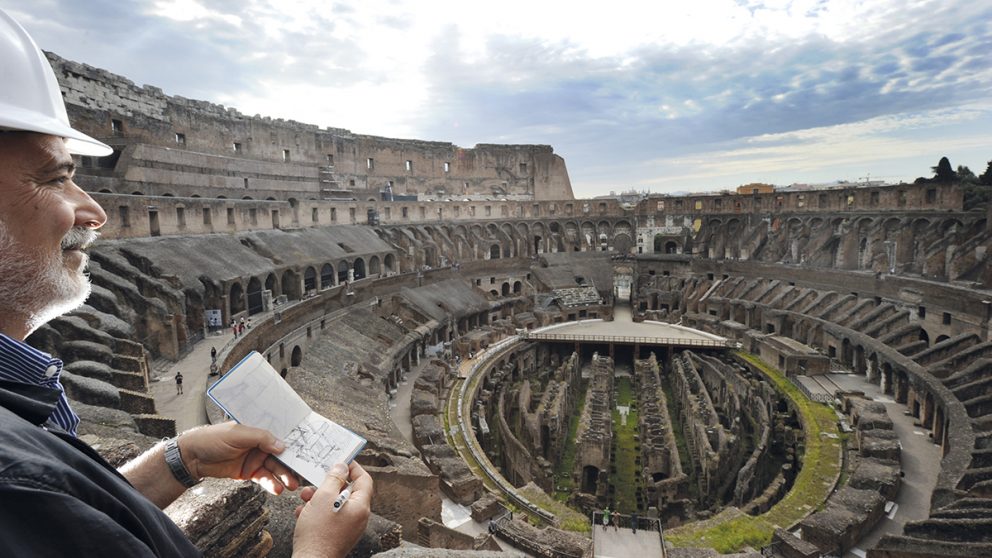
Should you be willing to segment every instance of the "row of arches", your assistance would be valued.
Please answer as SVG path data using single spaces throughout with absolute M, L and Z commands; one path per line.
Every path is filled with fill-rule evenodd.
M 693 241 L 697 246 L 695 251 L 713 259 L 752 259 L 783 263 L 802 263 L 831 268 L 893 273 L 906 272 L 944 280 L 979 278 L 980 270 L 976 268 L 975 250 L 991 241 L 986 219 L 978 214 L 972 218 L 954 216 L 799 216 L 757 219 L 713 217 L 701 221 Z M 654 252 L 667 251 L 656 235 Z M 946 258 L 947 251 L 953 248 L 953 258 Z
M 300 270 L 292 268 L 270 272 L 264 276 L 252 276 L 247 281 L 237 280 L 229 282 L 227 290 L 230 317 L 246 311 L 250 316 L 262 312 L 264 307 L 264 291 L 269 291 L 274 298 L 284 295 L 289 300 L 300 300 L 305 296 L 343 284 L 385 274 L 391 274 L 397 271 L 396 256 L 390 252 L 381 256 L 358 257 L 304 267 Z
M 378 229 L 381 237 L 399 248 L 405 259 L 404 267 L 416 268 L 441 266 L 457 261 L 468 261 L 484 259 L 517 258 L 531 257 L 545 253 L 585 251 L 609 251 L 629 254 L 633 246 L 633 227 L 628 220 L 614 221 L 572 221 L 502 222 L 388 226 Z

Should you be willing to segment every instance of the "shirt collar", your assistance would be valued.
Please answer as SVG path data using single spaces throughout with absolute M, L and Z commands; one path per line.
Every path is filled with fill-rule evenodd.
M 9 391 L 14 383 L 25 387 L 18 392 L 43 404 L 48 405 L 48 396 L 40 395 L 45 391 L 52 391 L 55 395 L 56 401 L 54 407 L 49 409 L 49 417 L 52 422 L 71 435 L 75 436 L 80 420 L 78 416 L 73 412 L 60 381 L 63 362 L 22 342 L 0 334 L 0 380 Z M 32 406 L 30 409 L 24 408 L 26 412 L 32 415 L 43 410 Z
M 4 380 L 48 387 L 53 387 L 58 383 L 63 364 L 61 360 L 54 358 L 50 355 L 0 333 L 0 380 Z

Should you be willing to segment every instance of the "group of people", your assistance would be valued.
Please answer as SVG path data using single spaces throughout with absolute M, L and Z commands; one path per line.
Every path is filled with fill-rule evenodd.
M 293 556 L 343 558 L 360 538 L 368 522 L 374 482 L 358 463 L 334 465 L 320 486 L 303 488 L 297 475 L 276 458 L 287 446 L 268 431 L 230 422 L 197 428 L 160 442 L 117 470 L 76 434 L 80 424 L 60 381 L 64 362 L 29 345 L 24 339 L 53 319 L 81 306 L 92 289 L 86 272 L 87 250 L 108 218 L 102 207 L 75 184 L 73 154 L 90 157 L 110 156 L 113 148 L 71 127 L 56 76 L 44 54 L 21 26 L 0 7 L 0 131 L 0 504 L 0 547 L 4 556 L 101 556 L 190 557 L 202 554 L 162 510 L 188 489 L 207 477 L 254 481 L 273 494 L 301 490 L 293 541 Z M 347 504 L 336 510 L 333 504 L 348 486 Z M 175 377 L 181 393 L 181 372 Z
M 236 338 L 244 334 L 244 332 L 252 327 L 250 316 L 249 318 L 242 317 L 239 322 L 232 318 L 230 326 L 232 330 L 234 337 Z
M 612 526 L 615 530 L 619 530 L 620 518 L 621 514 L 611 511 L 609 507 L 606 507 L 602 513 L 602 526 L 605 528 Z M 632 529 L 633 533 L 636 533 L 640 523 L 639 513 L 634 513 L 629 516 L 628 528 Z

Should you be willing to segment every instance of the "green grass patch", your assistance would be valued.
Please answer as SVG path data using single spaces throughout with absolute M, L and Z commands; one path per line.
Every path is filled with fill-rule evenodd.
M 532 485 L 526 485 L 518 490 L 527 500 L 543 509 L 552 513 L 560 520 L 560 528 L 565 530 L 584 533 L 589 533 L 591 529 L 590 521 L 587 516 L 571 508 L 548 495 L 547 493 Z
M 778 390 L 789 398 L 799 414 L 805 433 L 805 452 L 800 458 L 802 466 L 791 490 L 769 511 L 759 516 L 740 515 L 723 521 L 709 521 L 686 525 L 667 531 L 665 535 L 666 540 L 679 547 L 711 547 L 722 553 L 737 552 L 745 546 L 758 548 L 770 542 L 774 529 L 790 527 L 821 506 L 830 494 L 841 467 L 841 443 L 834 412 L 830 407 L 810 401 L 780 372 L 770 367 L 752 355 L 738 352 L 737 356 L 755 366 Z
M 636 460 L 638 453 L 635 439 L 638 429 L 638 414 L 635 409 L 631 409 L 627 417 L 626 424 L 622 424 L 622 416 L 615 406 L 630 406 L 634 400 L 631 379 L 625 376 L 616 379 L 615 387 L 616 397 L 616 404 L 612 411 L 614 436 L 616 472 L 610 475 L 610 482 L 615 488 L 613 507 L 618 512 L 628 514 L 638 511 L 636 496 L 639 478 Z

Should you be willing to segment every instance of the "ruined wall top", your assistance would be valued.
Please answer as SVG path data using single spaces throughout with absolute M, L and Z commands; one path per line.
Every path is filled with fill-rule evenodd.
M 478 195 L 532 199 L 573 199 L 573 194 L 564 161 L 549 145 L 517 145 L 477 144 L 474 148 L 461 148 L 449 142 L 391 138 L 357 134 L 343 128 L 327 127 L 258 115 L 248 116 L 233 108 L 209 102 L 167 95 L 160 88 L 147 85 L 138 87 L 133 81 L 107 71 L 46 53 L 58 78 L 73 126 L 113 146 L 129 165 L 129 149 L 141 145 L 242 160 L 246 168 L 259 161 L 319 167 L 321 175 L 307 189 L 325 196 L 348 197 L 347 192 L 390 192 L 395 195 L 471 196 Z M 125 175 L 128 169 L 117 167 L 115 171 Z

